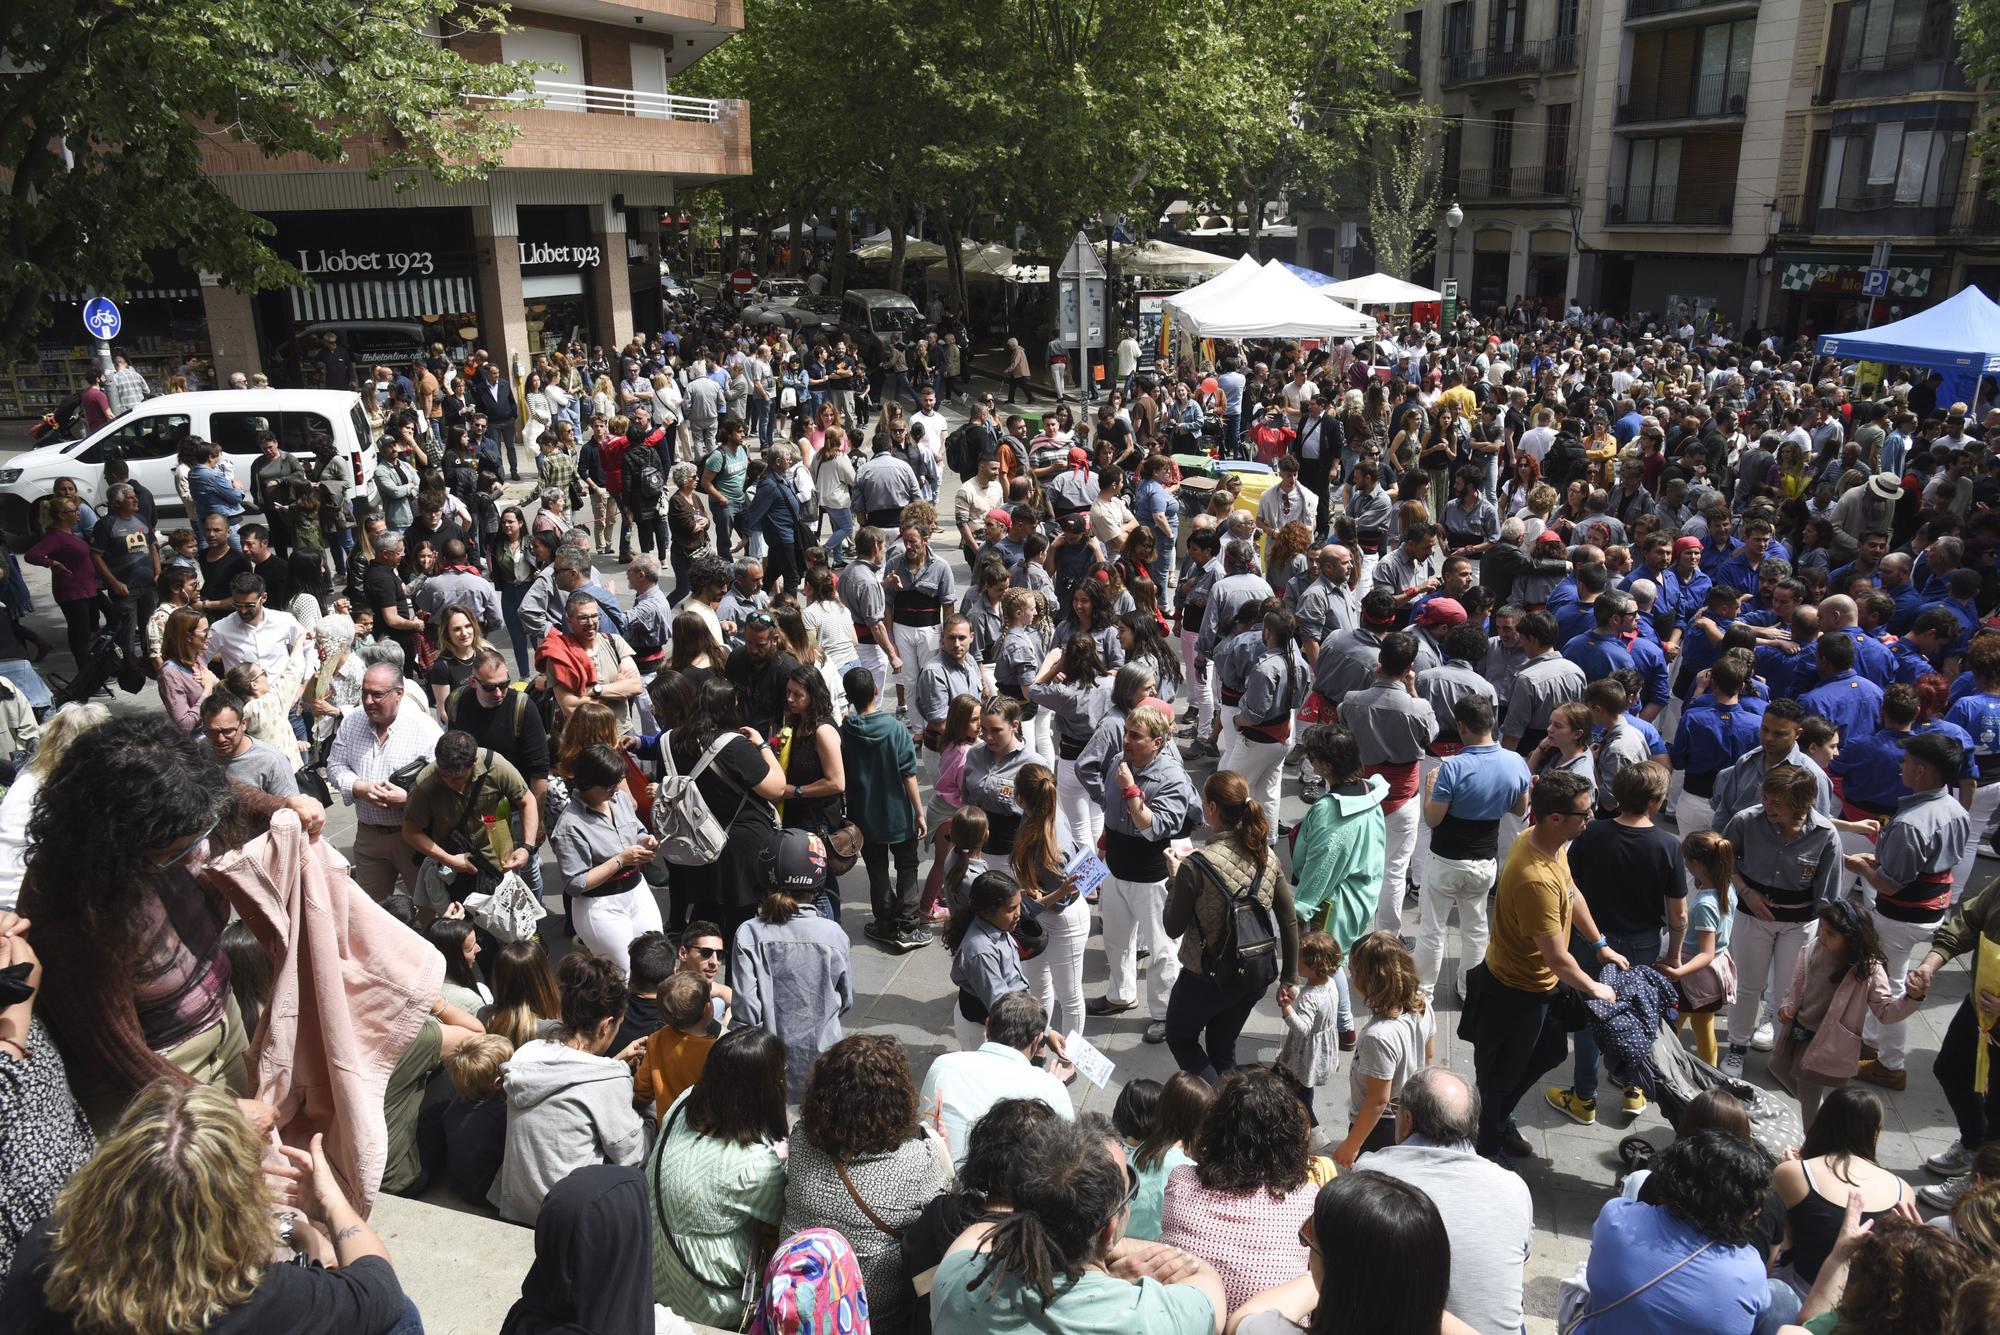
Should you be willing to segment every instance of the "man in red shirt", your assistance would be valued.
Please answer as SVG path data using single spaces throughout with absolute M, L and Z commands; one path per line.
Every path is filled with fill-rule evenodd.
M 94 432 L 114 419 L 110 403 L 104 388 L 104 372 L 100 369 L 93 369 L 89 376 L 89 382 L 82 392 L 80 408 L 84 421 L 86 433 Z

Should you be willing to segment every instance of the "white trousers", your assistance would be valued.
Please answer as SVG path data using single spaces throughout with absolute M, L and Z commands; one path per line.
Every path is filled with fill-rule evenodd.
M 1094 848 L 1102 834 L 1104 815 L 1102 807 L 1091 801 L 1077 774 L 1077 763 L 1072 760 L 1059 758 L 1056 765 L 1058 809 L 1078 844 Z
M 1970 813 L 1970 836 L 1965 852 L 1954 869 L 1951 894 L 1952 901 L 1955 905 L 1963 896 L 1978 856 L 1978 849 L 1985 838 L 1996 811 L 2000 806 L 2000 782 L 1976 787 Z
M 888 656 L 872 638 L 861 642 L 857 648 L 857 662 L 869 670 L 875 681 L 878 699 L 886 690 L 890 674 Z
M 954 994 L 952 1005 L 954 1032 L 962 1051 L 972 1051 L 978 1049 L 985 1041 L 984 1025 L 975 1023 L 965 1018 L 959 1009 L 956 995 Z
M 892 627 L 893 641 L 903 662 L 903 671 L 896 676 L 897 685 L 907 689 L 913 699 L 918 676 L 924 666 L 937 657 L 940 628 L 936 626 L 913 627 L 897 624 Z
M 1091 927 L 1091 906 L 1080 896 L 1066 909 L 1058 913 L 1043 912 L 1040 919 L 1047 932 L 1048 944 L 1034 959 L 1024 961 L 1022 967 L 1030 987 L 1041 1000 L 1051 1028 L 1059 1033 L 1082 1032 L 1085 1024 L 1083 962 Z
M 1450 912 L 1455 908 L 1458 914 L 1459 964 L 1457 974 L 1458 997 L 1464 999 L 1469 968 L 1483 960 L 1488 940 L 1488 893 L 1496 879 L 1496 863 L 1494 859 L 1460 860 L 1430 854 L 1420 887 L 1421 914 L 1415 956 L 1420 985 L 1426 998 L 1433 996 L 1443 961 L 1446 925 Z
M 1285 760 L 1290 748 L 1290 742 L 1249 741 L 1239 730 L 1236 749 L 1222 767 L 1235 770 L 1245 782 L 1252 797 L 1262 804 L 1268 822 L 1270 842 L 1275 846 Z
M 1689 834 L 1713 828 L 1713 809 L 1711 799 L 1682 791 L 1677 808 L 1677 829 L 1683 838 Z
M 1147 984 L 1148 1013 L 1152 1020 L 1165 1020 L 1170 993 L 1181 971 L 1178 955 L 1179 939 L 1167 937 L 1162 918 L 1166 894 L 1166 881 L 1130 882 L 1114 876 L 1103 881 L 1099 901 L 1108 966 L 1108 998 L 1121 1005 L 1137 1000 L 1137 951 L 1143 946 L 1150 954 Z
M 1729 948 L 1738 969 L 1738 998 L 1729 1010 L 1728 1041 L 1733 1046 L 1747 1046 L 1759 1024 L 1761 1000 L 1768 989 L 1770 997 L 1769 1011 L 1774 1016 L 1791 981 L 1799 953 L 1816 935 L 1816 922 L 1768 922 L 1738 908 L 1733 910 Z
M 1046 708 L 1038 708 L 1033 717 L 1024 720 L 1022 726 L 1022 737 L 1027 749 L 1039 758 L 1040 762 L 1053 770 L 1057 759 L 1054 740 L 1054 714 Z
M 1414 796 L 1386 816 L 1385 871 L 1377 909 L 1373 925 L 1374 929 L 1403 933 L 1403 900 L 1420 817 L 1418 796 Z
M 1909 970 L 1927 951 L 1931 940 L 1944 920 L 1942 916 L 1930 922 L 1914 923 L 1890 919 L 1875 911 L 1872 916 L 1883 950 L 1892 998 L 1901 998 L 1905 993 L 1905 978 Z M 1870 1011 L 1865 1018 L 1862 1042 L 1877 1049 L 1877 1059 L 1883 1067 L 1895 1070 L 1904 1069 L 1907 1056 L 1908 1019 L 1884 1024 Z
M 569 901 L 573 934 L 593 952 L 614 962 L 622 974 L 629 975 L 629 947 L 632 940 L 643 933 L 662 930 L 662 917 L 651 887 L 642 880 L 638 887 L 619 894 L 594 897 L 574 897 Z
M 1431 826 L 1420 818 L 1417 823 L 1416 839 L 1411 864 L 1416 879 L 1420 885 L 1427 879 L 1430 860 Z M 1419 785 L 1416 794 L 1412 799 L 1412 804 L 1421 807 L 1425 790 L 1424 780 L 1438 770 L 1442 763 L 1440 758 L 1426 753 L 1420 758 Z

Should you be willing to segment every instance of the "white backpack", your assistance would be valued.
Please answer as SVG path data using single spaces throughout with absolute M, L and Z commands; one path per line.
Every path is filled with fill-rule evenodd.
M 688 866 L 708 866 L 716 862 L 728 843 L 728 825 L 718 821 L 696 784 L 696 779 L 710 766 L 735 733 L 723 733 L 713 741 L 687 776 L 676 774 L 669 746 L 670 734 L 661 737 L 661 754 L 665 768 L 652 809 L 652 828 L 659 841 L 661 853 L 669 864 Z

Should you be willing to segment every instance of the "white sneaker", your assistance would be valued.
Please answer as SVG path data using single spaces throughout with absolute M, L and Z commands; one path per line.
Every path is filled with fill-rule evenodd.
M 1751 1040 L 1750 1047 L 1761 1052 L 1771 1052 L 1775 1045 L 1775 1027 L 1772 1021 L 1766 1020 L 1757 1027 Z
M 1942 1183 L 1927 1185 L 1918 1191 L 1919 1200 L 1925 1207 L 1941 1212 L 1949 1212 L 1972 1186 L 1972 1174 L 1968 1171 Z
M 1973 1153 L 1961 1142 L 1955 1142 L 1945 1150 L 1926 1159 L 1924 1166 L 1927 1171 L 1942 1177 L 1952 1178 L 1969 1172 L 1973 1163 Z
M 1719 1068 L 1725 1075 L 1733 1079 L 1743 1079 L 1745 1072 L 1745 1054 L 1743 1050 L 1732 1046 L 1726 1049 L 1721 1057 Z

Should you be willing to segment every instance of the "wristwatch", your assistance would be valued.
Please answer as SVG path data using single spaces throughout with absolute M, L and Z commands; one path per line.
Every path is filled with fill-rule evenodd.
M 602 692 L 602 684 L 599 682 L 593 682 L 590 687 L 590 693 L 593 698 L 601 698 Z

